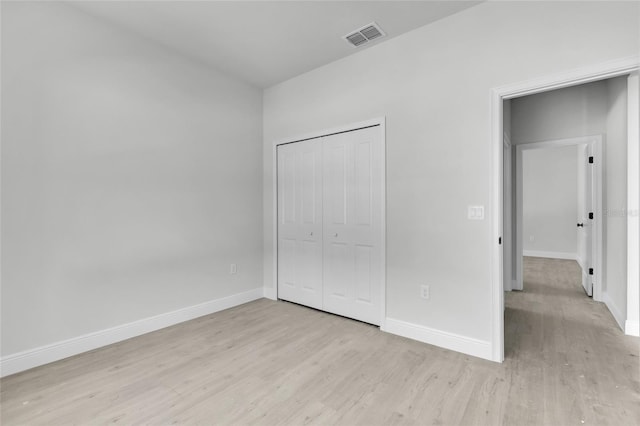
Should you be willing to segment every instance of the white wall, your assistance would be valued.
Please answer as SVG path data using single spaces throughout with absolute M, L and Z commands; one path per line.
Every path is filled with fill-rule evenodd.
M 608 106 L 606 82 L 600 81 L 518 98 L 512 100 L 512 134 L 514 143 L 519 144 L 601 134 L 606 133 L 606 118 Z
M 546 149 L 523 150 L 523 248 L 526 255 L 549 255 L 554 254 L 561 258 L 576 258 L 577 238 L 576 226 L 578 214 L 577 187 L 578 181 L 577 146 L 572 146 Z
M 639 5 L 635 3 L 557 2 L 487 2 L 315 70 L 266 90 L 264 97 L 264 210 L 265 288 L 273 289 L 273 143 L 284 138 L 384 115 L 387 119 L 387 311 L 389 317 L 432 329 L 486 342 L 491 340 L 491 248 L 495 243 L 491 227 L 492 209 L 491 88 L 636 54 L 640 46 L 637 38 Z M 487 220 L 467 221 L 467 205 L 485 205 Z M 431 284 L 431 298 L 428 302 L 418 296 L 420 284 Z
M 531 142 L 600 134 L 604 135 L 603 152 L 604 159 L 603 208 L 606 216 L 603 226 L 604 247 L 603 256 L 603 298 L 610 308 L 617 320 L 626 316 L 626 219 L 624 213 L 626 206 L 626 144 L 626 76 L 514 99 L 512 103 L 512 131 L 514 143 L 519 144 Z M 526 230 L 523 236 L 525 245 L 529 235 Z
M 262 92 L 59 2 L 2 2 L 2 356 L 249 290 L 262 286 L 261 158 Z M 238 263 L 238 275 L 229 275 L 229 263 Z
M 606 81 L 608 108 L 605 120 L 606 138 L 605 144 L 607 165 L 605 182 L 606 200 L 605 210 L 606 220 L 606 248 L 603 266 L 605 270 L 606 278 L 603 290 L 605 300 L 622 328 L 626 319 L 627 307 L 627 221 L 626 215 L 627 204 L 627 77 L 621 77 Z

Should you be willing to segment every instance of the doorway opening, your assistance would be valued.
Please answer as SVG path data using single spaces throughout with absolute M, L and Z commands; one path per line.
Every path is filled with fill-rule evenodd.
M 497 244 L 494 248 L 493 317 L 493 360 L 503 361 L 505 352 L 505 292 L 527 287 L 522 258 L 524 254 L 543 255 L 557 263 L 572 262 L 578 275 L 577 288 L 588 303 L 604 302 L 620 328 L 628 334 L 638 335 L 638 307 L 640 303 L 637 274 L 638 216 L 631 213 L 637 210 L 638 172 L 639 167 L 637 118 L 638 110 L 638 58 L 629 58 L 546 78 L 495 89 L 493 106 L 494 180 L 495 184 L 494 203 L 497 214 L 493 217 Z M 573 221 L 564 223 L 575 233 L 576 248 L 569 254 L 526 244 L 538 240 L 536 236 L 523 232 L 522 208 L 518 211 L 518 186 L 524 183 L 517 178 L 523 171 L 523 162 L 530 153 L 547 154 L 564 146 L 575 150 L 575 164 L 581 157 L 601 157 L 601 180 L 597 175 L 598 170 L 594 167 L 589 181 L 591 188 L 586 187 L 588 167 L 574 177 L 582 180 L 580 191 L 576 185 Z M 601 119 L 592 119 L 598 110 L 597 101 L 606 106 Z M 523 114 L 527 105 L 537 107 L 537 116 Z M 511 125 L 518 120 L 523 123 L 515 133 Z M 599 231 L 596 214 L 599 207 L 601 211 Z M 594 96 L 590 93 L 599 90 L 604 96 Z M 598 185 L 601 185 L 600 202 L 598 207 Z M 584 247 L 593 246 L 592 250 L 580 249 L 578 242 Z M 552 180 L 546 184 L 550 188 L 555 185 Z M 586 297 L 585 292 L 594 296 L 593 300 Z M 527 259 L 546 259 L 533 256 Z M 592 197 L 587 196 L 590 189 Z
M 510 193 L 505 196 L 507 216 L 516 225 L 505 234 L 512 243 L 513 250 L 505 255 L 505 275 L 512 278 L 505 286 L 505 290 L 524 290 L 524 271 L 523 260 L 524 256 L 577 261 L 581 271 L 579 279 L 587 295 L 601 302 L 601 287 L 603 271 L 603 255 L 602 242 L 604 217 L 602 203 L 604 157 L 602 153 L 602 135 L 575 138 L 517 144 L 504 150 L 515 149 L 515 169 L 511 163 L 509 167 L 511 174 L 504 180 L 509 180 Z

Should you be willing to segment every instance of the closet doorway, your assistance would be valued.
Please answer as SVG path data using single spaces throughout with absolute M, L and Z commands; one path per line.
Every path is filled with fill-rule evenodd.
M 385 301 L 385 237 L 384 233 L 385 177 L 384 120 L 357 125 L 277 145 L 277 298 L 377 325 L 383 325 Z

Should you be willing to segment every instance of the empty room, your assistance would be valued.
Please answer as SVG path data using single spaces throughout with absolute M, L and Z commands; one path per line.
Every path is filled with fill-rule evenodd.
M 0 2 L 1 247 L 0 304 L 0 423 L 4 425 L 130 424 L 327 425 L 639 425 L 640 415 L 640 1 L 4 1 Z

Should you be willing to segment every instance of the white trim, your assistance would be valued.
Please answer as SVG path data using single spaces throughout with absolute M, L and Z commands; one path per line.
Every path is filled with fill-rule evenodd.
M 382 282 L 381 285 L 381 302 L 380 325 L 381 328 L 385 326 L 386 316 L 386 116 L 373 119 L 303 134 L 295 137 L 290 137 L 277 141 L 272 144 L 272 168 L 273 172 L 272 183 L 272 216 L 273 214 L 272 227 L 273 250 L 272 263 L 273 269 L 272 288 L 264 287 L 265 295 L 268 291 L 269 296 L 264 296 L 277 300 L 277 289 L 278 285 L 277 268 L 278 264 L 277 249 L 278 202 L 277 197 L 278 193 L 277 188 L 277 147 L 279 145 L 327 136 L 332 134 L 356 130 L 368 127 L 379 126 L 381 134 L 381 147 L 380 145 L 383 168 L 382 166 L 382 182 L 381 195 L 382 199 L 381 208 L 382 234 L 381 239 L 383 258 L 381 269 Z
M 386 327 L 386 263 L 387 259 L 386 248 L 386 183 L 387 185 L 386 168 L 386 117 L 382 117 L 378 119 L 382 139 L 381 144 L 382 165 L 381 172 L 382 185 L 381 186 L 381 195 L 382 199 L 381 206 L 382 210 L 381 212 L 382 232 L 381 239 L 383 260 L 381 267 L 381 275 L 382 279 L 381 290 L 381 298 L 380 327 L 382 328 Z
M 636 321 L 626 320 L 625 322 L 625 326 L 624 330 L 626 335 L 635 336 L 637 337 L 640 336 L 640 322 Z
M 516 145 L 516 149 L 527 150 L 532 150 L 563 147 L 585 145 L 593 142 L 596 140 L 602 140 L 602 135 L 596 134 L 597 135 L 580 136 L 580 137 L 539 141 L 527 143 L 521 143 Z
M 258 288 L 252 290 L 217 299 L 121 325 L 32 349 L 9 355 L 0 359 L 0 378 L 9 375 L 95 349 L 164 328 L 246 303 L 263 297 L 263 288 Z
M 523 256 L 530 257 L 547 258 L 556 259 L 573 260 L 578 261 L 578 256 L 576 253 L 560 252 L 543 251 L 533 250 L 523 250 Z
M 491 274 L 491 360 L 502 363 L 504 359 L 504 313 L 505 309 L 503 280 L 504 276 L 503 263 L 503 246 L 499 243 L 499 239 L 503 234 L 503 197 L 504 181 L 503 170 L 504 138 L 503 115 L 503 94 L 495 88 L 492 92 L 492 119 L 491 136 L 493 153 L 492 158 L 492 230 L 490 245 L 492 261 Z
M 264 290 L 264 297 L 269 299 L 272 300 L 277 300 L 277 289 L 273 288 L 266 288 L 266 287 L 262 290 Z
M 570 70 L 538 78 L 499 87 L 494 90 L 494 95 L 498 94 L 501 99 L 510 99 L 523 96 L 555 90 L 563 88 L 616 77 L 628 74 L 638 70 L 640 62 L 640 56 L 634 55 L 576 69 Z
M 627 122 L 628 130 L 627 153 L 627 273 L 627 317 L 625 325 L 625 333 L 634 336 L 639 336 L 640 312 L 640 98 L 640 75 L 636 72 L 630 75 L 627 80 L 627 106 L 628 118 Z
M 515 197 L 516 208 L 515 213 L 516 231 L 515 240 L 516 242 L 514 252 L 516 257 L 515 266 L 515 283 L 514 290 L 523 290 L 523 242 L 522 238 L 523 234 L 523 190 L 524 180 L 522 162 L 522 148 L 516 146 L 515 165 L 514 163 L 516 180 Z
M 595 158 L 594 166 L 595 178 L 595 188 L 596 204 L 594 208 L 596 217 L 593 222 L 595 226 L 595 231 L 592 240 L 592 250 L 595 251 L 595 257 L 592 261 L 594 265 L 593 285 L 592 294 L 593 300 L 601 301 L 602 297 L 602 292 L 606 284 L 604 273 L 604 260 L 603 262 L 605 242 L 604 233 L 604 228 L 605 218 L 603 205 L 605 170 L 605 158 L 603 152 L 602 139 L 601 135 L 593 144 L 593 149 L 592 153 Z
M 625 321 L 624 316 L 620 308 L 615 303 L 606 291 L 602 293 L 602 301 L 607 307 L 611 313 L 621 330 L 624 330 L 625 326 Z
M 494 88 L 491 94 L 491 100 L 492 112 L 491 116 L 492 174 L 492 234 L 489 244 L 492 259 L 491 274 L 492 289 L 491 294 L 492 347 L 491 352 L 491 359 L 498 362 L 502 362 L 504 358 L 504 303 L 502 257 L 502 246 L 497 243 L 497 238 L 503 234 L 502 224 L 503 206 L 502 192 L 503 188 L 502 164 L 503 144 L 503 100 L 525 95 L 542 92 L 628 74 L 638 70 L 640 63 L 640 56 L 636 55 L 558 73 L 539 78 Z
M 491 342 L 472 338 L 427 327 L 391 318 L 386 318 L 386 326 L 380 330 L 407 338 L 473 356 L 489 360 L 492 360 Z
M 277 255 L 278 247 L 278 184 L 277 175 L 278 177 L 277 157 L 277 147 L 278 143 L 274 143 L 272 147 L 272 225 L 271 229 L 272 235 L 272 287 L 270 288 L 265 287 L 265 292 L 269 291 L 274 300 L 278 300 L 278 293 L 277 289 L 278 285 L 278 259 Z
M 513 149 L 509 135 L 504 131 L 503 139 L 504 143 L 503 150 L 503 165 L 502 169 L 504 184 L 502 197 L 503 203 L 503 208 L 508 207 L 503 211 L 502 226 L 503 231 L 502 236 L 503 249 L 502 254 L 502 268 L 504 276 L 509 278 L 503 281 L 504 285 L 503 291 L 512 291 L 513 263 L 513 234 L 512 230 L 513 222 L 513 213 L 511 207 L 513 203 L 512 195 L 513 193 L 512 181 L 513 171 L 512 167 L 514 166 L 511 161 Z

